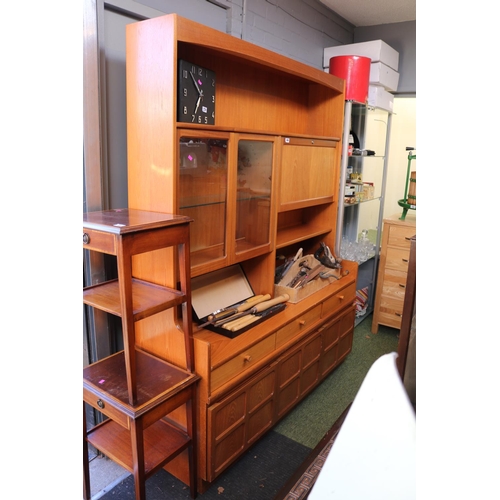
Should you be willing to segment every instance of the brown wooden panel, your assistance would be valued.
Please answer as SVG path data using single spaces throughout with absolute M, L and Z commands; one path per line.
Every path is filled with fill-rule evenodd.
M 310 146 L 302 146 L 288 145 L 283 148 L 282 158 L 280 194 L 280 206 L 305 200 L 311 200 L 334 196 L 334 182 L 336 153 L 334 148 Z

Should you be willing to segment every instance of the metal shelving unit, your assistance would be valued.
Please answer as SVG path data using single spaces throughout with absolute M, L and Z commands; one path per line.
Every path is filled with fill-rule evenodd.
M 368 230 L 368 238 L 374 246 L 373 256 L 366 260 L 349 257 L 343 257 L 349 260 L 357 260 L 359 265 L 357 284 L 357 291 L 367 289 L 368 296 L 363 314 L 356 317 L 356 325 L 372 312 L 374 303 L 383 221 L 383 208 L 386 188 L 389 142 L 392 118 L 392 113 L 382 109 L 374 108 L 352 101 L 346 101 L 345 106 L 339 200 L 344 200 L 346 184 L 350 182 L 349 172 L 351 169 L 361 176 L 361 183 L 373 183 L 374 197 L 362 199 L 363 195 L 359 194 L 357 202 L 351 203 L 339 203 L 335 255 L 345 256 L 348 246 L 355 249 L 363 229 Z M 359 151 L 369 150 L 375 154 L 367 156 L 349 155 L 349 139 L 352 131 L 359 140 Z

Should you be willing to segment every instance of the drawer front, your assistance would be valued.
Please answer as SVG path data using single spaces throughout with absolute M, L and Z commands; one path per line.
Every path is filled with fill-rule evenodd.
M 385 268 L 390 269 L 398 271 L 407 272 L 409 260 L 410 250 L 405 250 L 396 248 L 388 247 L 387 250 L 386 263 Z
M 384 285 L 389 284 L 393 285 L 398 286 L 404 290 L 406 289 L 406 284 L 408 275 L 406 271 L 402 271 L 386 268 L 382 279 Z
M 356 292 L 356 282 L 352 283 L 352 284 L 340 291 L 336 294 L 323 302 L 322 311 L 321 317 L 324 318 L 330 315 L 347 304 L 355 302 Z
M 385 297 L 386 300 L 404 302 L 405 293 L 406 291 L 406 287 L 399 284 L 384 280 L 382 288 L 382 297 Z
M 86 228 L 83 228 L 83 249 L 94 250 L 113 255 L 116 255 L 115 242 L 115 236 L 112 234 L 94 230 Z
M 321 313 L 322 307 L 320 303 L 318 305 L 297 318 L 276 332 L 276 346 L 279 347 L 291 340 L 295 336 L 312 325 L 321 318 Z
M 102 400 L 96 395 L 87 389 L 83 388 L 83 400 L 91 406 L 111 419 L 120 425 L 128 429 L 130 428 L 129 417 L 107 402 Z
M 393 311 L 385 311 L 381 309 L 379 314 L 379 318 L 378 323 L 379 324 L 399 329 L 401 328 L 401 324 L 402 318 Z
M 389 232 L 388 245 L 407 249 L 410 250 L 410 238 L 416 234 L 416 227 L 401 226 L 395 225 L 389 225 Z
M 275 334 L 267 337 L 260 342 L 240 353 L 228 361 L 212 371 L 211 380 L 211 390 L 213 391 L 233 378 L 236 377 L 255 365 L 259 361 L 274 351 L 275 347 Z
M 379 318 L 379 323 L 399 329 L 401 326 L 401 322 L 404 304 L 404 298 L 395 297 L 389 294 L 382 294 L 380 299 Z

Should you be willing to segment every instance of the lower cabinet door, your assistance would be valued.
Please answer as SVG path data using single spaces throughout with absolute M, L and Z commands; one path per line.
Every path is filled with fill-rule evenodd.
M 278 381 L 277 396 L 277 419 L 279 419 L 287 413 L 298 401 L 315 387 L 319 381 L 320 377 L 320 371 L 321 337 L 317 330 L 310 338 L 300 344 L 289 353 L 279 360 L 277 370 Z
M 207 442 L 208 454 L 208 481 L 212 481 L 273 425 L 276 375 L 274 364 L 251 379 L 242 386 L 221 401 L 210 406 L 208 410 Z
M 354 308 L 349 308 L 324 326 L 321 331 L 322 343 L 321 366 L 321 377 L 323 378 L 337 366 L 348 355 L 352 348 L 353 337 L 355 316 L 355 312 Z

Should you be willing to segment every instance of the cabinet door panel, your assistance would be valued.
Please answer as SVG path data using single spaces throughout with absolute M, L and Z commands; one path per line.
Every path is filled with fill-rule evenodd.
M 207 442 L 208 450 L 208 480 L 211 481 L 240 456 L 242 452 L 272 426 L 274 413 L 274 400 L 276 377 L 273 366 L 251 379 L 240 388 L 221 401 L 208 408 Z
M 225 230 L 227 212 L 228 178 L 228 153 L 229 139 L 227 135 L 195 133 L 191 131 L 179 131 L 179 188 L 178 213 L 194 218 L 190 228 L 191 244 L 191 264 L 193 268 L 213 261 L 225 259 L 227 255 L 227 246 Z
M 315 203 L 333 201 L 334 196 L 335 156 L 335 147 L 320 147 L 316 145 L 286 144 L 283 147 L 281 166 L 280 201 L 280 207 L 309 201 Z
M 274 139 L 262 139 L 245 137 L 238 140 L 237 183 L 235 251 L 239 254 L 255 248 L 270 245 L 271 195 L 274 154 Z

